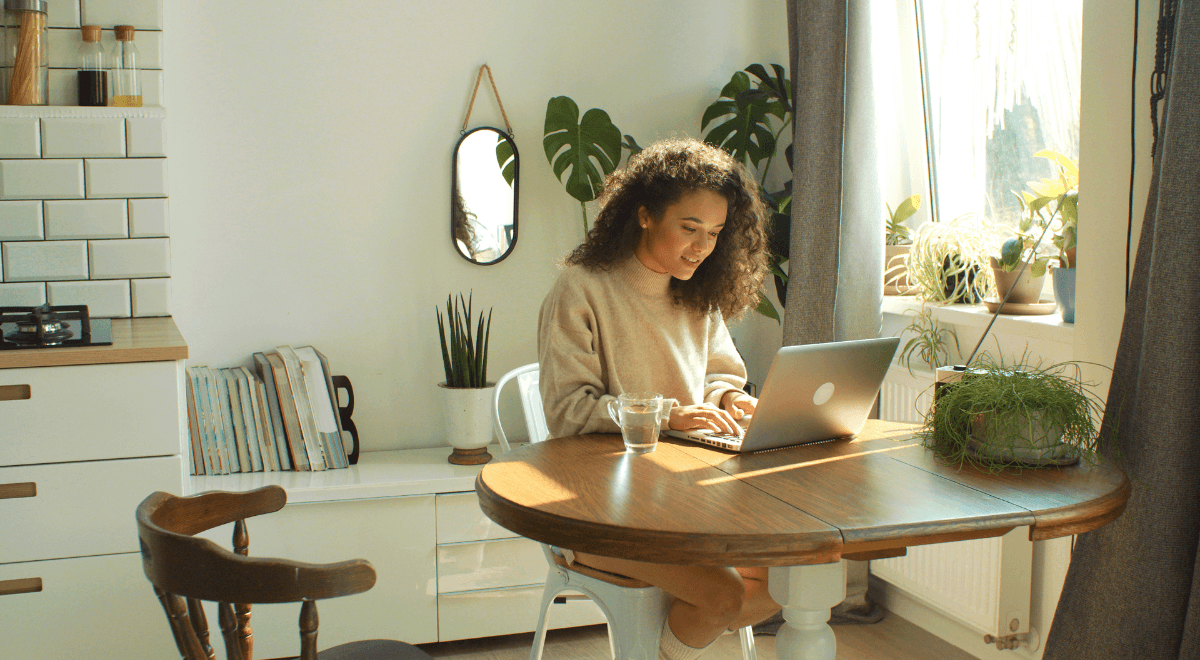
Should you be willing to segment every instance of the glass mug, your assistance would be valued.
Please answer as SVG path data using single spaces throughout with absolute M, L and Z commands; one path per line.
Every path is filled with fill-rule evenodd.
M 655 450 L 660 432 L 663 398 L 661 394 L 645 392 L 622 393 L 616 400 L 608 401 L 608 411 L 613 420 L 617 422 L 621 430 L 627 453 L 647 453 Z

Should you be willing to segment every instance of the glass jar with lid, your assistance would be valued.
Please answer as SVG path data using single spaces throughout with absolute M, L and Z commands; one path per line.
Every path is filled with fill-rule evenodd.
M 82 39 L 77 54 L 77 85 L 78 105 L 83 106 L 106 106 L 108 101 L 108 73 L 105 66 L 105 57 L 100 44 L 101 28 L 96 25 L 86 25 L 81 28 Z
M 111 91 L 110 96 L 110 104 L 117 107 L 142 107 L 142 93 L 139 75 L 139 58 L 138 51 L 134 43 L 135 27 L 130 25 L 119 25 L 114 28 L 116 40 L 109 62 Z
M 47 0 L 4 0 L 3 66 L 4 98 L 9 105 L 46 105 L 48 98 L 48 83 L 49 61 L 47 18 Z

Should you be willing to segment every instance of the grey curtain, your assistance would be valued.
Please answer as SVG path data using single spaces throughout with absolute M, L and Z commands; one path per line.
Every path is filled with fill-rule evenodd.
M 1064 588 L 1046 644 L 1045 659 L 1200 659 L 1200 422 L 1200 212 L 1200 0 L 1180 0 L 1161 134 L 1102 431 L 1114 438 L 1114 450 L 1134 487 L 1124 515 L 1109 525 L 1078 537 Z
M 878 177 L 875 108 L 870 57 L 871 25 L 869 3 L 840 0 L 788 0 L 790 64 L 796 112 L 793 133 L 793 196 L 786 307 L 783 325 L 783 344 L 792 345 L 876 337 L 881 327 L 882 271 L 884 238 L 882 185 Z

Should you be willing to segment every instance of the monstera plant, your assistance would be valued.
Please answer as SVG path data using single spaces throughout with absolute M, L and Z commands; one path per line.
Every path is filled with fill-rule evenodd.
M 709 143 L 724 149 L 758 175 L 766 203 L 773 215 L 770 241 L 771 257 L 770 264 L 779 300 L 785 300 L 787 276 L 781 265 L 787 258 L 790 238 L 791 176 L 779 191 L 766 190 L 767 173 L 777 153 L 780 135 L 792 124 L 793 110 L 790 97 L 790 84 L 781 65 L 772 64 L 770 73 L 762 64 L 754 64 L 735 73 L 703 115 L 701 122 L 701 132 L 712 125 L 704 139 Z M 604 178 L 619 166 L 623 150 L 631 156 L 642 150 L 632 136 L 622 134 L 605 111 L 594 107 L 580 118 L 577 104 L 567 96 L 551 98 L 547 106 L 543 144 L 548 161 L 569 194 L 581 203 L 585 234 L 589 228 L 586 205 L 602 192 Z M 780 315 L 767 296 L 762 295 L 757 309 L 759 313 L 779 321 Z M 784 153 L 790 169 L 792 160 L 791 147 L 789 143 Z

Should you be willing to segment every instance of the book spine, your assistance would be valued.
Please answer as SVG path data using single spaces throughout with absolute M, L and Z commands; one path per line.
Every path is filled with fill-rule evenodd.
M 259 472 L 264 471 L 264 466 L 259 447 L 259 442 L 255 428 L 254 411 L 251 400 L 249 384 L 244 375 L 243 370 L 239 367 L 230 369 L 231 377 L 230 384 L 235 386 L 239 398 L 246 445 L 252 471 Z
M 267 470 L 279 472 L 281 468 L 278 459 L 278 450 L 275 444 L 269 412 L 266 405 L 266 396 L 265 385 L 256 377 L 250 376 L 252 389 L 255 395 L 255 404 L 265 465 Z
M 247 425 L 254 427 L 251 437 L 258 459 L 259 469 L 263 471 L 274 471 L 278 468 L 273 467 L 269 451 L 266 445 L 263 426 L 261 408 L 259 404 L 258 379 L 244 367 L 239 367 L 239 385 L 245 384 L 247 393 L 245 405 L 249 405 L 251 413 L 247 417 Z
M 282 414 L 280 408 L 276 386 L 270 362 L 265 353 L 257 351 L 254 356 L 256 370 L 263 383 L 266 396 L 265 402 L 270 422 L 270 431 L 277 454 L 278 465 L 281 470 L 293 470 L 292 466 Z
M 199 417 L 198 401 L 190 372 L 188 373 L 185 382 L 187 408 L 191 454 L 191 474 L 196 475 L 205 475 L 205 468 L 203 460 L 202 445 Z
M 234 440 L 238 465 L 240 472 L 252 472 L 253 468 L 250 460 L 243 422 L 239 395 L 237 391 L 237 380 L 229 368 L 218 370 L 222 379 L 219 385 L 222 392 L 223 402 L 226 406 L 227 418 L 227 424 L 230 435 Z
M 272 369 L 272 374 L 277 387 L 277 395 L 283 420 L 291 461 L 296 470 L 305 471 L 311 470 L 299 423 L 298 412 L 291 383 L 288 377 L 282 355 L 276 351 L 266 355 Z
M 210 368 L 206 366 L 200 369 L 205 383 L 204 387 L 208 394 L 208 406 L 216 464 L 215 474 L 231 474 L 230 458 L 224 432 L 224 424 L 219 403 L 219 393 L 217 383 L 217 374 Z
M 328 465 L 325 458 L 322 443 L 315 422 L 310 402 L 308 396 L 302 367 L 294 349 L 289 346 L 281 346 L 276 348 L 283 359 L 289 381 L 292 385 L 292 392 L 296 402 L 301 431 L 310 464 L 314 471 L 327 469 Z

